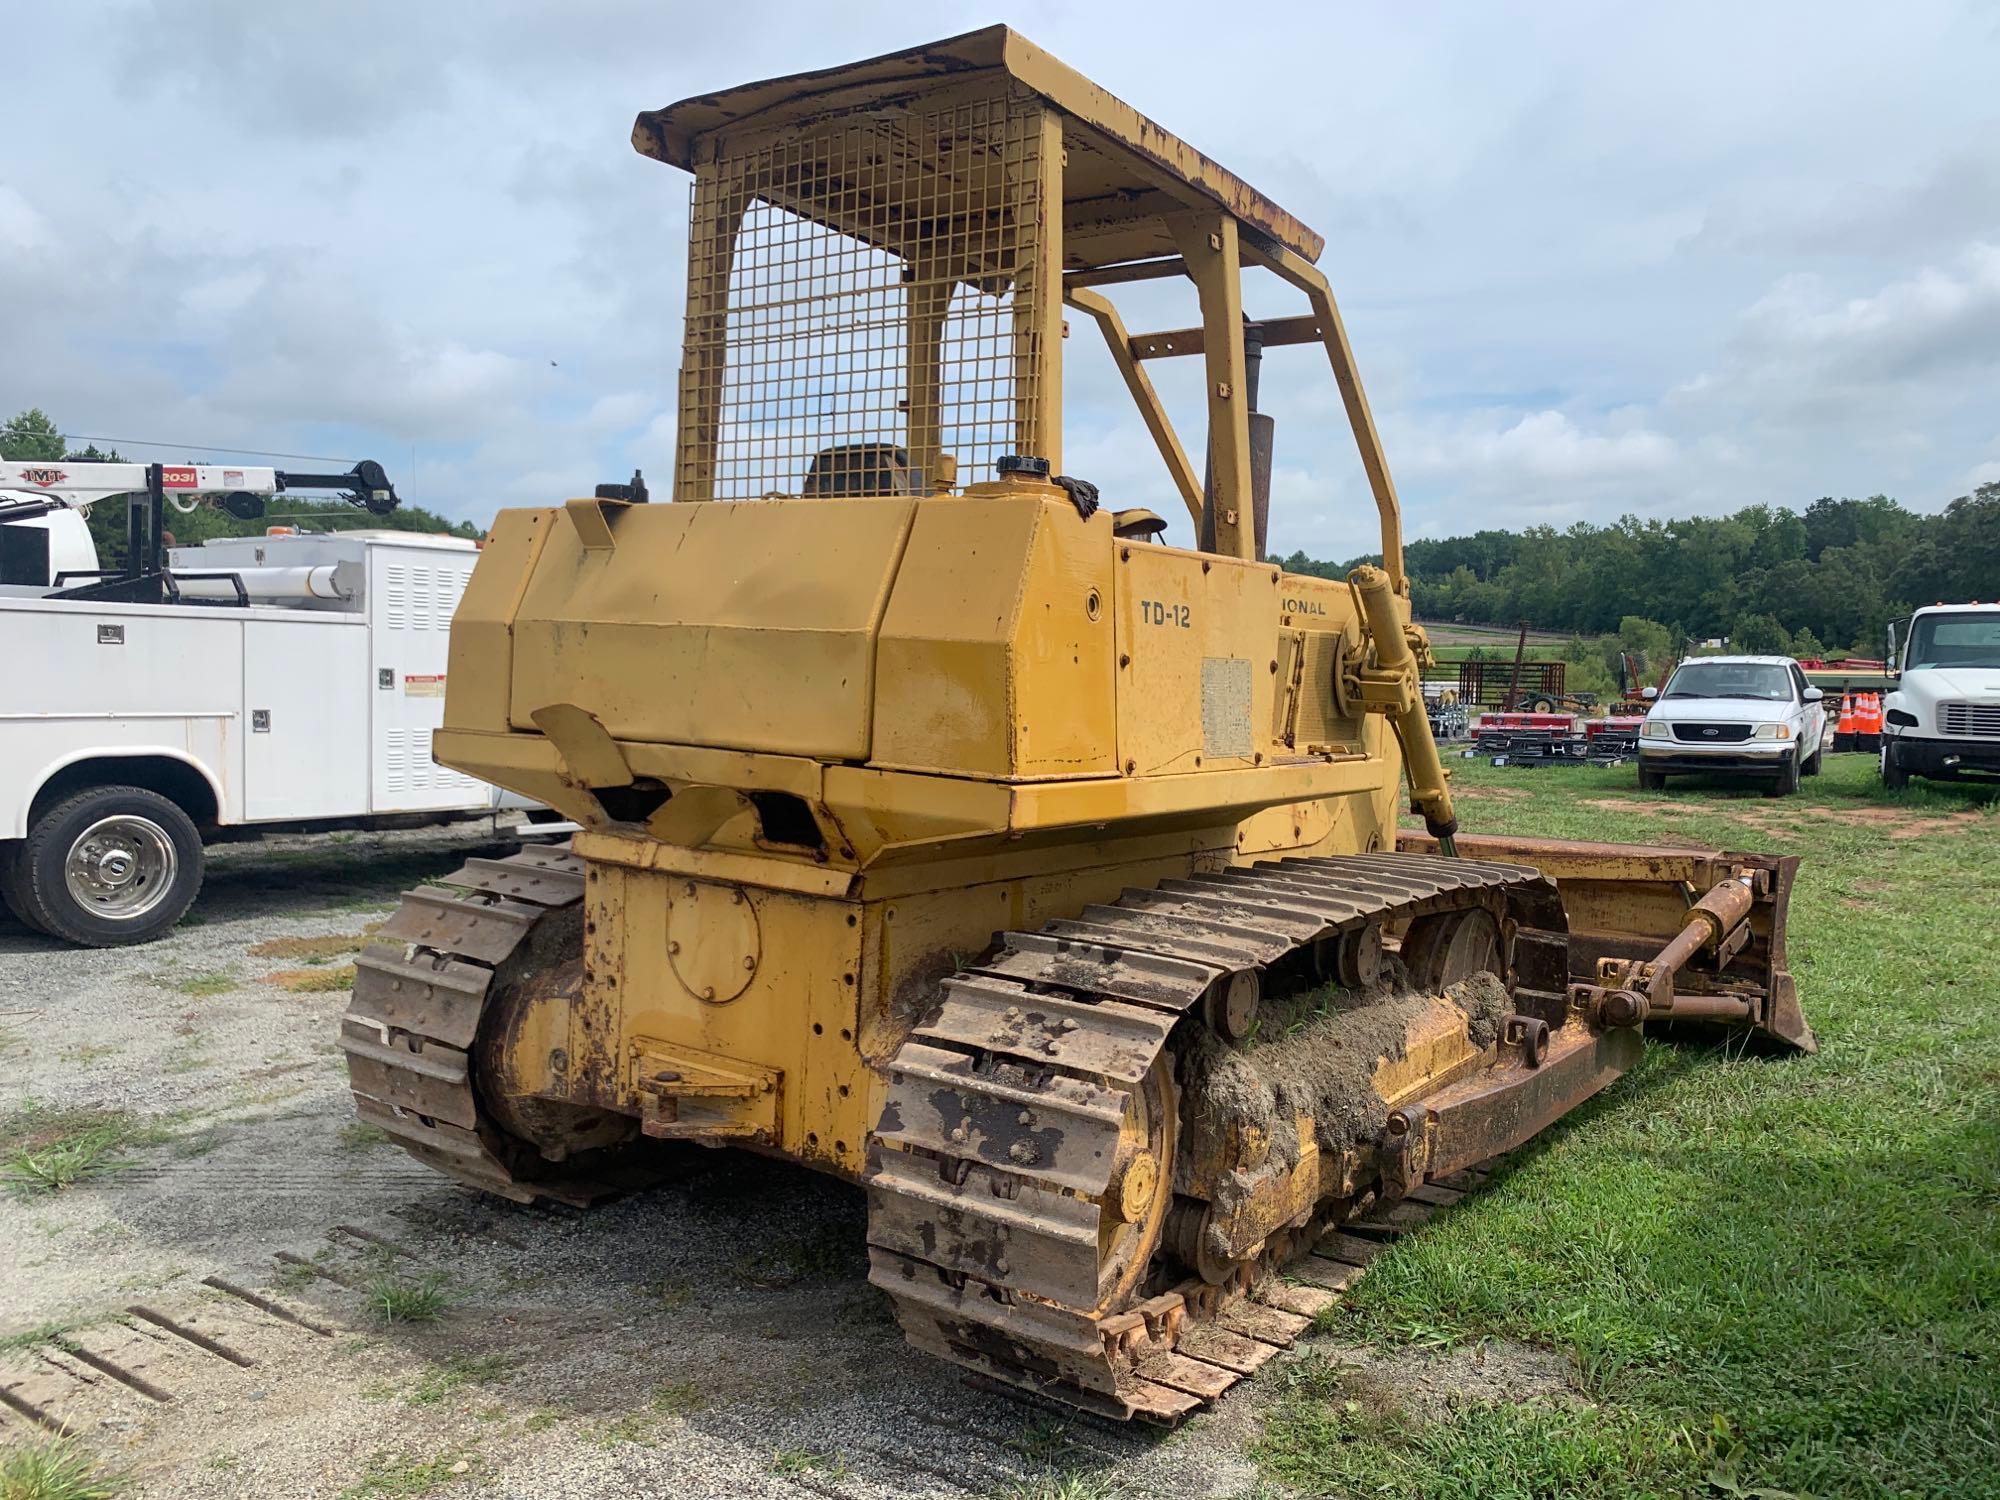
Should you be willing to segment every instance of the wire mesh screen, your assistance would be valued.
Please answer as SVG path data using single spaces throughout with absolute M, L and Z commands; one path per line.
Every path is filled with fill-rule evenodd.
M 682 376 L 677 496 L 689 499 L 930 493 L 951 479 L 990 477 L 997 456 L 1040 450 L 1041 326 L 1035 318 L 1042 185 L 1040 102 L 1004 93 L 938 108 L 875 108 L 731 148 L 699 172 L 693 192 L 687 327 Z

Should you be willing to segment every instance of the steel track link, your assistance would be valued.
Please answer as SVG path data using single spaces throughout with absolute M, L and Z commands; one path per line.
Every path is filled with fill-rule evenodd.
M 391 1136 L 414 1158 L 466 1185 L 526 1204 L 543 1197 L 580 1205 L 629 1185 L 575 1174 L 529 1176 L 523 1169 L 523 1155 L 490 1120 L 478 1096 L 474 1048 L 481 1018 L 497 977 L 537 925 L 582 901 L 586 863 L 566 849 L 529 847 L 503 859 L 474 859 L 439 883 L 412 890 L 378 935 L 397 945 L 371 944 L 357 960 L 357 978 L 340 1036 L 358 1116 Z
M 1163 1293 L 1099 1299 L 1099 1230 L 1113 1191 L 1121 1124 L 1133 1092 L 1164 1057 L 1177 1024 L 1203 1025 L 1203 1004 L 1235 974 L 1268 966 L 1370 923 L 1478 906 L 1499 907 L 1529 968 L 1559 949 L 1562 910 L 1552 882 L 1531 867 L 1404 854 L 1274 861 L 1138 890 L 1032 933 L 1003 933 L 992 956 L 944 981 L 942 998 L 890 1061 L 884 1112 L 869 1145 L 870 1281 L 890 1295 L 911 1343 L 985 1376 L 1113 1418 L 1176 1422 L 1209 1403 L 1295 1340 L 1382 1245 L 1381 1238 L 1427 1215 L 1451 1190 L 1431 1186 L 1353 1234 L 1274 1235 L 1263 1260 L 1238 1267 L 1221 1286 L 1193 1278 Z

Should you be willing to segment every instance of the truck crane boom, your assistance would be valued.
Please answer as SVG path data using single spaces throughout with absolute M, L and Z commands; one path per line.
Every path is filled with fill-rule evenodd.
M 299 472 L 260 466 L 110 462 L 0 461 L 0 525 L 33 520 L 60 511 L 85 512 L 98 502 L 125 495 L 128 506 L 128 555 L 123 569 L 68 570 L 55 581 L 84 580 L 58 589 L 58 596 L 113 602 L 157 602 L 175 593 L 164 563 L 165 512 L 169 505 L 185 513 L 210 504 L 243 521 L 262 518 L 268 496 L 297 491 L 332 491 L 375 516 L 391 514 L 399 501 L 382 465 L 365 459 L 346 472 Z

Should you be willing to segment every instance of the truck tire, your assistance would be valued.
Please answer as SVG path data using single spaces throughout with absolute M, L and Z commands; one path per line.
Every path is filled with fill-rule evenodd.
M 1642 767 L 1639 771 L 1638 776 L 1640 789 L 1650 791 L 1664 790 L 1666 783 L 1666 773 L 1662 771 L 1647 770 Z
M 0 905 L 23 926 L 37 932 L 43 931 L 33 919 L 22 892 L 21 881 L 23 841 L 9 841 L 0 845 Z
M 1880 753 L 1880 778 L 1884 789 L 1892 791 L 1900 790 L 1908 785 L 1909 774 L 1898 757 L 1896 741 L 1884 737 Z
M 1765 791 L 1768 797 L 1782 797 L 1794 794 L 1800 789 L 1800 760 L 1798 754 L 1786 755 L 1782 766 Z
M 1801 775 L 1806 776 L 1819 776 L 1823 768 L 1823 758 L 1824 750 L 1823 745 L 1816 745 L 1811 755 L 1806 758 L 1801 767 Z
M 203 879 L 203 847 L 197 828 L 181 808 L 160 794 L 136 786 L 105 786 L 84 791 L 56 805 L 37 819 L 19 850 L 13 892 L 25 920 L 52 936 L 85 947 L 121 946 L 149 941 L 171 929 L 191 906 Z

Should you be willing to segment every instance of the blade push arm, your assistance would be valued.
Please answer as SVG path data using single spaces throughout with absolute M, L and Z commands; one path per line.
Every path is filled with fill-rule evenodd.
M 1598 962 L 1598 984 L 1576 984 L 1571 989 L 1573 1003 L 1598 1015 L 1605 1025 L 1638 1026 L 1649 1020 L 1682 1019 L 1751 1022 L 1756 1019 L 1756 1003 L 1749 997 L 1723 994 L 1683 995 L 1675 993 L 1675 976 L 1699 956 L 1711 955 L 1718 970 L 1724 968 L 1752 937 L 1748 919 L 1759 892 L 1759 873 L 1745 868 L 1718 883 L 1689 908 L 1682 930 L 1650 961 L 1605 957 Z
M 1389 574 L 1364 564 L 1349 575 L 1373 649 L 1374 662 L 1358 670 L 1359 698 L 1368 709 L 1388 715 L 1402 745 L 1412 805 L 1424 815 L 1428 831 L 1439 840 L 1442 853 L 1456 853 L 1452 840 L 1458 827 L 1444 769 L 1425 713 L 1417 656 L 1395 609 L 1395 593 Z

